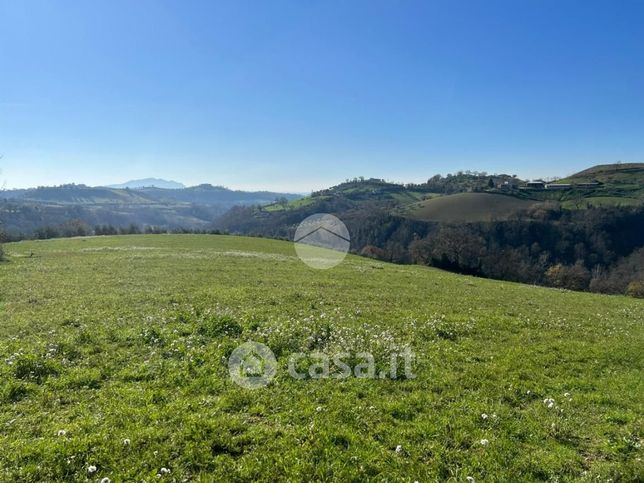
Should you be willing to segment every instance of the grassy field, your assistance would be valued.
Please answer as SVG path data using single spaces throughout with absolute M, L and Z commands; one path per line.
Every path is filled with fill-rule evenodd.
M 295 209 L 307 206 L 314 203 L 317 200 L 310 197 L 304 197 L 302 198 L 288 201 L 286 204 L 274 203 L 263 207 L 264 211 L 273 212 Z M 320 196 L 318 199 L 326 199 L 327 197 Z
M 577 199 L 563 201 L 561 204 L 563 208 L 570 209 L 575 209 L 584 208 L 588 206 L 597 207 L 636 207 L 644 204 L 644 200 L 632 198 L 624 197 L 598 196 L 591 196 Z
M 528 208 L 537 202 L 536 201 L 517 198 L 513 196 L 487 193 L 459 193 L 430 199 L 410 206 L 407 215 L 412 218 L 429 221 L 448 222 L 473 222 L 497 220 L 504 220 L 521 210 Z
M 325 271 L 311 270 L 296 257 L 291 243 L 227 236 L 159 235 L 73 239 L 8 244 L 9 261 L 0 266 L 0 481 L 183 481 L 314 480 L 361 481 L 556 481 L 642 481 L 644 304 L 642 300 L 571 292 L 472 278 L 415 266 L 398 266 L 350 256 L 338 267 Z M 414 351 L 413 379 L 292 379 L 285 368 L 290 354 L 297 351 L 371 352 L 380 368 L 392 353 L 406 347 Z M 265 343 L 275 352 L 279 366 L 276 378 L 265 388 L 250 390 L 237 386 L 229 377 L 226 360 L 234 348 L 249 340 Z

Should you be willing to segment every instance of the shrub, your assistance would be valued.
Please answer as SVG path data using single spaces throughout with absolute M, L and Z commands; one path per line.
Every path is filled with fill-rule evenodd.
M 644 248 L 640 248 L 629 255 L 618 260 L 617 263 L 606 269 L 600 269 L 596 270 L 591 284 L 591 291 L 619 294 L 625 294 L 637 297 L 642 297 L 641 292 L 644 282 L 641 275 L 644 271 Z
M 385 257 L 385 253 L 382 249 L 372 245 L 367 245 L 360 251 L 360 255 L 363 256 L 375 259 L 383 260 Z
M 626 295 L 639 298 L 644 298 L 644 282 L 640 281 L 631 281 L 628 285 L 626 291 Z
M 573 265 L 566 265 L 558 264 L 550 267 L 546 272 L 546 279 L 552 286 L 574 290 L 585 290 L 589 285 L 591 276 L 590 272 L 584 267 L 582 262 L 579 261 Z

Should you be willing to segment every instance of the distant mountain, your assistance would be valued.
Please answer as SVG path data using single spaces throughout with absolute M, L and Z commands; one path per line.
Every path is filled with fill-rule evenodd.
M 273 203 L 278 199 L 294 200 L 302 197 L 295 194 L 263 191 L 251 192 L 233 190 L 223 187 L 206 184 L 187 188 L 176 188 L 172 189 L 156 187 L 126 188 L 96 187 L 74 184 L 52 187 L 43 187 L 0 191 L 0 199 L 46 203 L 81 205 L 98 205 L 109 204 L 132 205 L 173 204 L 188 204 L 212 206 L 227 208 L 237 205 L 264 205 Z
M 108 185 L 107 188 L 122 189 L 130 188 L 131 189 L 152 187 L 166 189 L 184 189 L 186 186 L 178 182 L 170 180 L 171 181 L 155 178 L 144 178 L 146 179 L 131 180 L 121 184 Z
M 265 205 L 274 202 L 279 199 L 293 200 L 301 198 L 301 195 L 264 191 L 249 192 L 245 191 L 233 190 L 220 186 L 215 186 L 208 184 L 202 184 L 200 185 L 178 190 L 170 190 L 158 188 L 141 188 L 135 191 L 143 196 L 161 201 L 166 200 L 171 200 L 178 202 L 206 205 Z
M 203 228 L 212 224 L 216 218 L 234 206 L 267 205 L 279 200 L 289 201 L 302 197 L 294 194 L 261 191 L 257 192 L 236 191 L 209 185 L 173 189 L 154 187 L 130 188 L 90 187 L 83 185 L 70 184 L 60 186 L 0 191 L 0 225 L 6 233 L 30 235 L 38 228 L 48 225 L 58 225 L 75 218 L 89 225 L 110 224 L 121 227 L 134 223 L 143 226 L 152 226 L 164 228 Z

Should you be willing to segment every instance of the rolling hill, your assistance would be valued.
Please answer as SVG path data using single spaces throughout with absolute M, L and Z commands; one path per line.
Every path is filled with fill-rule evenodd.
M 91 226 L 106 224 L 122 227 L 133 224 L 171 229 L 181 228 L 190 229 L 204 229 L 210 227 L 215 219 L 233 206 L 242 205 L 262 205 L 271 203 L 280 198 L 292 200 L 301 196 L 264 191 L 252 192 L 238 191 L 207 184 L 181 189 L 146 187 L 135 189 L 122 189 L 71 184 L 62 186 L 0 191 L 0 227 L 11 236 L 33 236 L 35 231 L 46 226 L 62 225 L 72 220 L 78 220 Z
M 133 189 L 127 188 L 91 187 L 83 185 L 70 184 L 53 187 L 43 187 L 0 191 L 0 199 L 16 201 L 45 202 L 50 203 L 83 205 L 100 204 L 131 204 L 170 203 L 181 202 L 212 206 L 217 205 L 224 207 L 229 207 L 238 204 L 266 204 L 274 202 L 278 198 L 284 198 L 290 200 L 300 198 L 300 195 L 265 191 L 249 192 L 229 189 L 224 187 L 205 184 L 187 188 L 178 189 L 162 188 L 150 186 Z
M 459 173 L 445 177 L 435 176 L 425 183 L 406 185 L 375 179 L 364 179 L 349 181 L 316 193 L 311 196 L 285 204 L 273 204 L 266 207 L 266 211 L 272 212 L 321 206 L 343 200 L 343 206 L 350 206 L 352 210 L 371 209 L 375 205 L 397 215 L 417 220 L 463 223 L 506 219 L 531 206 L 544 202 L 554 203 L 568 209 L 583 209 L 591 206 L 606 207 L 642 206 L 644 202 L 644 163 L 627 163 L 596 166 L 555 182 L 553 184 L 570 184 L 571 188 L 564 190 L 528 190 L 518 189 L 527 182 L 513 176 L 482 173 Z M 584 187 L 579 184 L 597 182 L 596 187 Z
M 610 186 L 615 186 L 619 185 L 626 186 L 637 186 L 640 188 L 644 187 L 644 163 L 617 163 L 613 164 L 598 165 L 574 174 L 560 182 L 586 182 L 597 181 Z
M 644 200 L 640 165 L 614 165 L 594 168 L 547 186 L 543 182 L 533 187 L 513 176 L 468 172 L 430 178 L 426 183 L 402 185 L 375 179 L 354 179 L 295 201 L 278 203 L 261 207 L 237 207 L 218 218 L 215 225 L 221 231 L 237 234 L 292 239 L 299 222 L 316 213 L 330 213 L 340 218 L 348 226 L 353 251 L 375 259 L 403 263 L 418 263 L 472 275 L 573 289 L 644 296 L 644 280 L 641 276 L 644 259 L 639 254 L 644 242 Z
M 643 300 L 570 292 L 462 276 L 418 266 L 401 266 L 350 256 L 333 270 L 311 270 L 296 257 L 292 244 L 273 240 L 226 236 L 158 235 L 152 236 L 102 237 L 21 242 L 5 245 L 11 261 L 0 264 L 0 477 L 5 481 L 223 481 L 365 481 L 386 479 L 400 481 L 574 481 L 636 481 L 642 478 L 641 456 L 642 346 L 644 338 Z M 371 352 L 379 372 L 387 368 L 391 355 L 408 347 L 414 352 L 412 377 L 296 379 L 289 375 L 288 362 L 294 353 L 354 354 L 346 360 L 354 367 L 358 352 Z M 277 374 L 268 386 L 250 391 L 232 382 L 226 362 L 235 348 L 250 340 L 265 344 L 276 354 Z
M 464 222 L 477 222 L 507 219 L 521 211 L 539 203 L 533 200 L 523 199 L 509 195 L 490 193 L 460 193 L 451 195 L 437 197 L 417 203 L 407 207 L 406 216 L 413 219 L 431 221 L 455 223 Z
M 596 189 L 573 192 L 575 196 L 571 198 L 570 196 L 563 200 L 563 206 L 570 208 L 581 206 L 640 206 L 644 204 L 644 163 L 622 163 L 618 164 L 599 165 L 575 174 L 558 182 L 575 184 L 582 183 L 598 182 L 602 184 Z
M 413 220 L 463 223 L 506 219 L 539 202 L 550 202 L 572 210 L 595 206 L 641 206 L 644 202 L 644 164 L 598 165 L 556 183 L 570 183 L 572 188 L 564 190 L 522 190 L 517 188 L 524 182 L 514 176 L 467 172 L 443 177 L 436 175 L 425 183 L 404 185 L 379 179 L 353 179 L 303 198 L 299 195 L 265 191 L 251 192 L 238 191 L 208 184 L 179 189 L 171 189 L 152 186 L 122 189 L 76 185 L 0 191 L 0 223 L 13 236 L 29 236 L 44 224 L 62 224 L 73 217 L 91 225 L 102 224 L 157 226 L 163 228 L 203 229 L 215 226 L 236 232 L 262 234 L 284 232 L 288 227 L 264 229 L 266 225 L 283 224 L 283 218 L 296 219 L 307 213 L 323 212 L 348 213 L 357 216 L 383 212 Z M 580 188 L 579 183 L 600 182 L 592 188 Z M 155 179 L 139 180 L 144 184 L 154 184 Z M 254 207 L 248 210 L 233 210 L 240 206 Z

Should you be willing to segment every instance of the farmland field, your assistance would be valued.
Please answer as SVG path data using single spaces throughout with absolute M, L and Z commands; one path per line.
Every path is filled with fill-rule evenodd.
M 415 219 L 444 222 L 472 222 L 498 220 L 506 219 L 511 216 L 534 205 L 537 202 L 508 195 L 485 193 L 459 193 L 450 195 L 433 198 L 410 206 L 408 216 Z
M 416 266 L 398 266 L 350 256 L 338 267 L 324 271 L 310 269 L 297 258 L 291 243 L 242 237 L 195 235 L 149 235 L 32 241 L 5 245 L 10 260 L 0 265 L 0 481 L 210 481 L 214 480 L 461 481 L 608 481 L 642 481 L 644 301 L 623 297 L 578 293 L 467 277 Z M 287 373 L 287 361 L 292 352 L 372 353 L 380 370 L 394 351 L 411 348 L 415 378 L 294 379 Z M 276 378 L 265 388 L 250 390 L 236 385 L 228 375 L 227 358 L 238 345 L 251 339 L 271 347 L 279 363 Z

